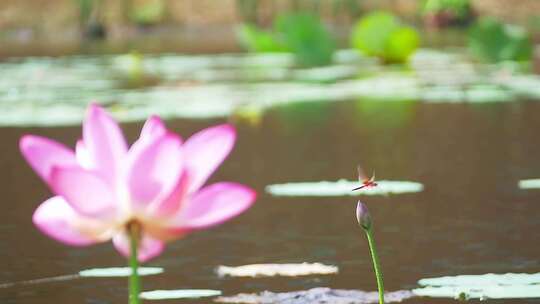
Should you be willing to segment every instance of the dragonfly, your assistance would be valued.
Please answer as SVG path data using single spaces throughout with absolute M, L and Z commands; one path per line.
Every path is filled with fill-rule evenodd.
M 354 191 L 359 190 L 365 188 L 372 188 L 377 186 L 378 185 L 375 181 L 375 171 L 373 174 L 371 177 L 372 178 L 366 178 L 364 173 L 360 166 L 357 167 L 358 175 L 358 179 L 361 184 L 362 185 L 358 187 L 351 190 Z

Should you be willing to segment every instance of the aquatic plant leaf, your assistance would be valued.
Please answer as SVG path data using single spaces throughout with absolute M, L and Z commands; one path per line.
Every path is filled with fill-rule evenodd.
M 333 54 L 335 50 L 335 43 L 323 24 L 317 16 L 306 13 L 290 13 L 279 15 L 276 19 L 271 30 L 267 31 L 260 29 L 255 25 L 245 24 L 238 28 L 237 32 L 237 36 L 241 44 L 250 51 L 255 52 L 289 52 L 294 55 L 296 63 L 301 66 L 315 66 L 326 65 L 332 62 Z
M 474 298 L 485 299 L 491 298 L 496 299 L 527 298 L 540 298 L 540 273 L 529 274 L 521 273 L 517 274 L 513 273 L 505 274 L 463 275 L 421 279 L 418 283 L 424 287 L 411 290 L 414 294 L 419 296 L 442 297 L 464 299 Z
M 518 184 L 518 187 L 521 189 L 540 189 L 540 179 L 526 179 L 524 180 L 520 180 Z
M 83 277 L 128 277 L 131 273 L 131 268 L 127 267 L 112 267 L 108 268 L 96 268 L 79 271 L 79 275 Z M 164 272 L 164 269 L 160 267 L 141 267 L 137 269 L 140 276 L 156 275 Z
M 140 298 L 146 300 L 157 300 L 178 299 L 197 298 L 218 296 L 222 294 L 222 292 L 218 290 L 206 289 L 179 289 L 175 290 L 157 290 L 141 292 L 140 294 Z
M 332 82 L 344 79 L 349 79 L 357 75 L 358 71 L 358 66 L 349 64 L 347 65 L 343 64 L 341 65 L 331 65 L 319 67 L 314 67 L 302 69 L 295 69 L 294 71 L 290 71 L 291 78 L 294 80 L 304 81 L 321 82 L 321 83 L 328 82 Z
M 300 196 L 304 197 L 315 196 L 323 197 L 344 196 L 371 195 L 383 195 L 422 192 L 424 186 L 418 182 L 402 181 L 397 181 L 381 180 L 376 182 L 379 186 L 359 191 L 350 191 L 359 185 L 359 181 L 350 181 L 342 179 L 334 182 L 327 181 L 313 182 L 309 182 L 289 183 L 269 185 L 265 188 L 265 191 L 275 196 Z
M 489 83 L 485 83 L 486 77 L 457 54 L 430 50 L 421 50 L 412 57 L 415 73 L 378 67 L 373 60 L 362 56 L 355 50 L 338 50 L 332 58 L 337 64 L 325 67 L 294 69 L 294 55 L 285 53 L 200 55 L 151 54 L 137 55 L 70 56 L 54 58 L 26 58 L 9 59 L 0 63 L 0 104 L 3 110 L 0 114 L 0 126 L 52 126 L 75 125 L 81 122 L 87 103 L 92 100 L 99 100 L 122 122 L 142 120 L 154 113 L 165 118 L 214 118 L 228 116 L 241 107 L 254 106 L 263 111 L 270 107 L 309 101 L 331 102 L 363 98 L 367 98 L 382 103 L 394 100 L 409 100 L 429 102 L 488 102 L 517 100 L 523 98 L 540 99 L 540 77 L 533 75 L 486 75 Z M 128 90 L 124 85 L 129 78 L 141 73 L 157 76 L 158 84 Z M 360 66 L 370 77 L 354 79 Z
M 473 26 L 469 32 L 468 39 L 469 48 L 472 54 L 482 60 L 490 62 L 495 62 L 509 60 L 523 61 L 531 59 L 532 53 L 532 45 L 530 37 L 525 29 L 517 26 L 503 24 L 492 18 L 486 17 L 481 19 Z
M 459 286 L 482 285 L 517 285 L 540 284 L 540 273 L 529 274 L 523 273 L 491 274 L 475 275 L 468 275 L 448 276 L 433 278 L 425 278 L 418 281 L 419 285 L 426 286 Z
M 396 100 L 418 100 L 428 102 L 487 102 L 500 101 L 503 95 L 493 91 L 488 94 L 471 87 L 471 95 L 456 88 L 438 90 L 434 87 L 421 88 L 417 79 L 406 75 L 380 75 L 369 79 L 347 80 L 329 84 L 281 82 L 233 85 L 229 84 L 208 84 L 189 87 L 155 87 L 136 90 L 113 90 L 100 93 L 93 96 L 54 98 L 60 89 L 51 89 L 40 96 L 30 98 L 24 97 L 16 97 L 11 100 L 0 100 L 4 110 L 0 112 L 0 126 L 52 126 L 75 125 L 81 122 L 85 106 L 81 101 L 88 101 L 94 98 L 108 104 L 114 104 L 108 108 L 117 120 L 124 122 L 140 121 L 153 114 L 158 115 L 166 119 L 179 118 L 202 119 L 224 117 L 233 114 L 239 107 L 255 105 L 262 110 L 280 105 L 311 101 L 332 102 L 365 97 L 381 102 Z M 495 101 L 490 98 L 497 97 Z
M 280 37 L 284 43 L 295 55 L 297 63 L 302 66 L 316 66 L 330 64 L 332 61 L 332 56 L 335 50 L 335 43 L 329 33 L 325 28 L 323 24 L 317 16 L 307 13 L 281 14 L 275 21 L 274 26 L 274 30 Z
M 218 266 L 215 271 L 221 277 L 225 276 L 240 277 L 261 277 L 284 276 L 300 276 L 318 274 L 334 274 L 338 273 L 338 266 L 326 265 L 319 263 L 289 263 L 287 264 L 253 264 L 233 267 L 229 266 Z
M 406 60 L 411 54 L 413 54 L 418 47 L 420 43 L 420 39 L 418 34 L 414 28 L 408 27 L 401 27 L 392 32 L 387 43 L 386 50 L 388 61 L 393 62 L 402 62 Z
M 270 52 L 268 53 L 277 52 L 289 52 L 291 51 L 283 42 L 279 41 L 274 33 L 260 29 L 257 26 L 249 24 L 243 24 L 237 28 L 237 38 L 242 45 L 249 51 L 254 52 Z
M 215 302 L 224 303 L 266 304 L 274 303 L 289 304 L 318 304 L 337 303 L 346 304 L 361 304 L 378 303 L 378 292 L 368 292 L 357 290 L 350 290 L 334 289 L 323 287 L 300 291 L 284 292 L 276 292 L 264 291 L 260 293 L 250 294 L 240 294 L 233 296 L 215 298 Z M 397 303 L 415 296 L 410 291 L 400 290 L 401 291 L 386 292 L 384 296 L 386 303 Z
M 388 39 L 393 32 L 399 28 L 399 23 L 396 17 L 388 13 L 382 12 L 375 12 L 366 16 L 359 21 L 354 28 L 352 35 L 352 44 L 355 48 L 364 52 L 366 55 L 377 56 L 384 53 Z
M 529 298 L 540 298 L 540 285 L 513 285 L 503 286 L 505 285 L 497 286 L 488 285 L 486 286 L 472 286 L 468 287 L 464 286 L 448 286 L 436 287 L 430 286 L 422 288 L 414 289 L 412 291 L 415 295 L 420 296 L 444 298 L 467 299 L 479 299 L 483 300 L 488 299 L 506 299 Z
M 540 99 L 540 77 L 537 75 L 514 75 L 513 77 L 501 79 L 497 81 L 497 84 L 505 88 L 510 92 L 523 97 L 536 100 Z
M 353 46 L 364 54 L 381 58 L 384 62 L 405 62 L 408 58 L 417 48 L 419 44 L 419 35 L 415 29 L 402 25 L 397 17 L 387 12 L 374 12 L 360 19 L 354 27 L 351 37 L 351 42 Z

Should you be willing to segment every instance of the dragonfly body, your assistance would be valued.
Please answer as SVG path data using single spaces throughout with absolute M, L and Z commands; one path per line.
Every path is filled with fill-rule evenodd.
M 366 180 L 364 180 L 362 181 L 362 185 L 358 187 L 353 189 L 352 191 L 361 190 L 359 189 L 368 188 L 372 188 L 377 186 L 378 185 L 374 180 L 370 179 Z
M 358 173 L 359 177 L 358 178 L 361 184 L 359 187 L 352 189 L 352 191 L 361 190 L 359 189 L 368 188 L 372 188 L 377 186 L 378 185 L 375 181 L 375 174 L 373 174 L 371 178 L 364 178 L 365 175 L 363 173 L 360 167 L 358 165 Z

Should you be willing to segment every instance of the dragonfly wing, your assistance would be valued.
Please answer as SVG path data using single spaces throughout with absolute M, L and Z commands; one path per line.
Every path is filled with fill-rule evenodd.
M 375 171 L 374 171 L 372 176 L 369 181 L 372 183 L 375 181 Z
M 360 165 L 358 165 L 357 168 L 358 176 L 358 180 L 362 183 L 367 180 L 366 177 L 366 176 L 363 171 Z

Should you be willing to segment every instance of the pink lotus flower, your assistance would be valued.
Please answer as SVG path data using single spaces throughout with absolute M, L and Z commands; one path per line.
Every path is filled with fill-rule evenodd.
M 191 137 L 183 144 L 179 136 L 167 130 L 161 120 L 155 116 L 147 120 L 137 141 L 129 148 L 118 124 L 99 105 L 91 104 L 83 124 L 83 138 L 77 142 L 75 152 L 60 143 L 40 136 L 26 135 L 20 139 L 20 150 L 30 165 L 48 185 L 55 195 L 41 204 L 33 214 L 33 223 L 46 235 L 65 244 L 76 246 L 85 246 L 112 240 L 117 250 L 125 256 L 129 256 L 129 240 L 126 229 L 129 224 L 137 223 L 141 229 L 138 256 L 139 261 L 145 261 L 158 255 L 163 251 L 165 242 L 178 238 L 191 231 L 216 225 L 242 213 L 254 202 L 256 194 L 252 189 L 240 184 L 229 182 L 220 182 L 207 186 L 201 187 L 234 147 L 235 131 L 231 125 L 220 125 L 202 130 Z

